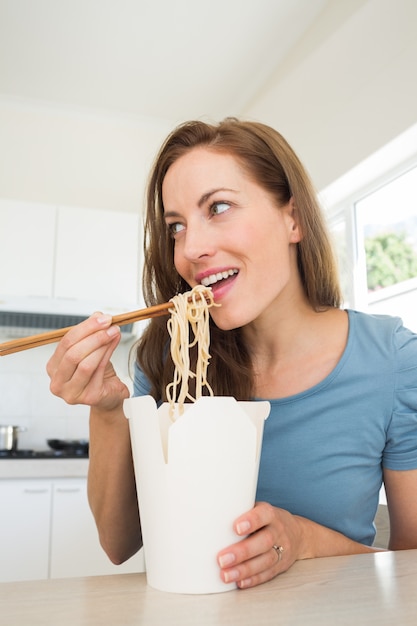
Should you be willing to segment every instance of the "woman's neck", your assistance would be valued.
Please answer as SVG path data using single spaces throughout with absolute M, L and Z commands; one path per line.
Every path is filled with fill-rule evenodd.
M 255 393 L 257 397 L 271 398 L 287 397 L 308 389 L 320 382 L 332 371 L 339 361 L 346 346 L 348 331 L 348 318 L 345 312 L 332 307 L 322 312 L 316 312 L 309 306 L 301 306 L 287 315 L 278 315 L 273 319 L 264 319 L 253 323 L 244 330 L 252 358 L 255 386 Z

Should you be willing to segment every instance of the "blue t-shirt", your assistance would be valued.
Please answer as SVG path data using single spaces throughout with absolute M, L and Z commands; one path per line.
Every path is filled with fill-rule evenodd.
M 372 545 L 375 535 L 374 521 L 382 482 L 382 469 L 403 470 L 417 469 L 417 335 L 403 327 L 400 319 L 388 316 L 371 315 L 349 310 L 349 331 L 347 345 L 338 365 L 322 382 L 303 392 L 286 398 L 270 400 L 271 412 L 265 424 L 257 492 L 257 501 L 265 501 L 333 529 L 361 543 Z M 140 369 L 136 367 L 134 389 L 134 395 L 149 394 L 149 384 Z

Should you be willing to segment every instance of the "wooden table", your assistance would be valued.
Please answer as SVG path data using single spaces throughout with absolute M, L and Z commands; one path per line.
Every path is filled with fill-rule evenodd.
M 183 595 L 159 592 L 147 586 L 145 574 L 126 574 L 96 577 L 8 583 L 0 584 L 0 624 L 16 626 L 65 626 L 104 625 L 118 626 L 145 625 L 218 626 L 231 624 L 260 626 L 268 624 L 275 625 L 331 626 L 348 625 L 359 626 L 372 624 L 398 626 L 417 625 L 417 550 L 316 559 L 297 563 L 286 573 L 263 585 L 247 590 L 236 590 L 210 595 Z

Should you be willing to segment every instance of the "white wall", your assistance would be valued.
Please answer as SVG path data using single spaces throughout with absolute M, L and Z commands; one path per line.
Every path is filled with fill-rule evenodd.
M 417 57 L 417 38 L 414 33 L 417 20 L 417 3 L 413 0 L 331 0 L 322 14 L 250 105 L 243 111 L 229 112 L 269 123 L 281 131 L 294 147 L 309 170 L 318 189 L 325 187 L 417 121 L 417 91 L 415 84 Z M 0 97 L 0 197 L 5 197 L 74 206 L 84 206 L 135 211 L 143 205 L 143 187 L 152 159 L 162 140 L 174 124 L 169 120 L 112 116 L 103 112 L 66 109 Z
M 169 121 L 119 116 L 96 111 L 59 108 L 32 102 L 0 97 L 0 197 L 62 205 L 132 211 L 138 211 L 142 209 L 144 184 L 151 164 L 160 143 L 172 126 Z
M 245 111 L 245 115 L 273 125 L 283 134 L 296 150 L 309 171 L 317 188 L 321 190 L 417 121 L 417 90 L 416 86 L 417 46 L 416 28 L 417 20 L 417 3 L 413 0 L 332 0 L 315 24 L 257 97 Z

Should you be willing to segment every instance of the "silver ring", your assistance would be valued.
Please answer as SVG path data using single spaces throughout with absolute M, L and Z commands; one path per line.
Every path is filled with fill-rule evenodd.
M 278 562 L 280 562 L 281 561 L 284 550 L 285 549 L 281 546 L 278 546 L 274 544 L 272 547 L 276 552 L 278 557 Z

